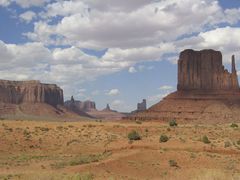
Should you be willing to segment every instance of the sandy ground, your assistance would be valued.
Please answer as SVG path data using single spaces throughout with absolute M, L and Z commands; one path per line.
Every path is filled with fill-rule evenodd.
M 82 179 L 86 180 L 95 179 L 113 180 L 118 179 L 147 179 L 151 180 L 158 179 L 178 179 L 182 180 L 191 179 L 197 180 L 214 179 L 219 180 L 236 179 L 240 179 L 240 126 L 235 128 L 230 127 L 230 124 L 212 125 L 204 125 L 180 124 L 176 127 L 170 127 L 167 123 L 151 122 L 144 122 L 140 124 L 135 122 L 55 122 L 13 121 L 0 120 L 0 179 L 16 179 L 33 180 L 38 179 L 43 180 L 54 179 Z M 128 133 L 135 129 L 141 136 L 141 140 L 133 141 L 128 141 Z M 159 139 L 162 134 L 167 135 L 170 139 L 166 142 L 159 142 Z M 206 144 L 201 140 L 205 134 L 212 143 Z

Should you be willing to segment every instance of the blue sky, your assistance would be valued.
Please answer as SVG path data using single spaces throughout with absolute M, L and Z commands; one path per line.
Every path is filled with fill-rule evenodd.
M 146 98 L 149 106 L 159 101 L 167 94 L 176 90 L 177 70 L 178 53 L 187 48 L 191 48 L 197 50 L 211 48 L 222 51 L 224 64 L 229 68 L 229 61 L 232 54 L 236 54 L 237 67 L 240 71 L 239 57 L 240 41 L 240 0 L 160 0 L 156 1 L 144 0 L 119 1 L 115 0 L 74 0 L 70 1 L 38 0 L 0 0 L 0 79 L 22 80 L 38 79 L 45 83 L 55 83 L 64 89 L 65 99 L 69 99 L 71 95 L 80 100 L 95 100 L 98 109 L 103 109 L 108 102 L 112 108 L 121 111 L 131 111 L 135 109 L 137 103 Z

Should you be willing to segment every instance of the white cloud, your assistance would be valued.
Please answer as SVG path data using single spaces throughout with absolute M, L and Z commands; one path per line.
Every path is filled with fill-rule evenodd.
M 199 33 L 198 35 L 178 41 L 175 43 L 178 50 L 179 51 L 184 50 L 182 49 L 192 48 L 197 50 L 206 49 L 213 49 L 221 51 L 223 54 L 223 59 L 225 63 L 229 63 L 231 59 L 231 55 L 234 54 L 236 55 L 237 59 L 238 60 L 240 56 L 240 51 L 239 53 L 240 45 L 240 28 L 236 27 L 227 27 L 229 26 L 221 28 L 217 28 L 213 30 L 208 31 Z
M 50 2 L 52 0 L 11 0 L 20 6 L 24 8 L 28 8 L 32 6 L 42 6 L 46 3 Z
M 166 93 L 158 94 L 148 97 L 147 100 L 148 101 L 150 105 L 154 104 L 158 102 L 168 95 L 170 93 L 168 92 Z
M 96 91 L 91 92 L 91 95 L 96 96 L 100 94 L 100 91 L 98 90 L 94 90 Z
M 87 14 L 89 9 L 88 5 L 87 5 L 80 1 L 58 1 L 60 2 L 51 3 L 53 4 L 48 4 L 46 8 L 46 13 L 43 12 L 41 13 L 42 17 L 47 18 L 49 17 L 64 16 L 62 17 L 67 16 L 75 14 L 82 14 L 82 16 L 86 15 Z
M 130 73 L 136 73 L 138 71 L 134 68 L 136 67 L 130 67 L 128 71 Z
M 120 91 L 117 89 L 111 89 L 108 93 L 107 91 L 107 95 L 111 96 L 115 96 L 120 94 Z
M 172 90 L 173 88 L 173 87 L 168 85 L 164 85 L 159 88 L 161 90 Z
M 23 13 L 19 15 L 19 16 L 21 20 L 27 22 L 25 23 L 30 23 L 35 17 L 36 19 L 36 13 L 32 11 L 27 11 Z
M 0 6 L 6 7 L 7 6 L 11 3 L 11 0 L 0 0 Z
M 114 101 L 110 103 L 110 106 L 114 109 L 122 109 L 123 104 L 124 106 L 124 101 L 120 100 L 114 100 Z
M 230 23 L 237 22 L 238 18 L 234 18 L 231 16 L 238 14 L 237 10 L 224 11 L 215 0 L 171 0 L 173 1 L 164 0 L 153 3 L 145 0 L 129 2 L 121 2 L 105 0 L 108 4 L 101 3 L 97 1 L 84 1 L 84 3 L 80 1 L 61 1 L 47 5 L 46 11 L 41 13 L 43 17 L 49 17 L 51 22 L 51 16 L 63 16 L 63 18 L 55 24 L 45 24 L 41 22 L 35 24 L 34 32 L 28 33 L 28 37 L 34 40 L 46 40 L 45 43 L 56 44 L 60 43 L 73 45 L 86 48 L 119 48 L 123 49 L 128 48 L 136 48 L 150 46 L 157 46 L 159 42 L 175 40 L 181 36 L 204 30 L 206 26 L 213 26 L 222 22 Z M 50 39 L 51 34 L 61 39 Z M 47 34 L 43 32 L 46 30 Z

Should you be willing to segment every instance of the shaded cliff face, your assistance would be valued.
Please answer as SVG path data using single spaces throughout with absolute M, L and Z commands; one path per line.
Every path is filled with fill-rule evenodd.
M 178 90 L 239 90 L 236 68 L 235 70 L 235 62 L 234 55 L 232 58 L 232 73 L 228 72 L 224 67 L 222 63 L 222 55 L 220 51 L 208 50 L 197 51 L 191 50 L 184 50 L 180 55 L 178 63 Z
M 38 81 L 12 81 L 0 80 L 0 102 L 5 103 L 13 104 L 32 103 L 46 103 L 55 107 L 58 105 L 63 105 L 63 90 L 56 85 L 52 84 L 43 84 Z

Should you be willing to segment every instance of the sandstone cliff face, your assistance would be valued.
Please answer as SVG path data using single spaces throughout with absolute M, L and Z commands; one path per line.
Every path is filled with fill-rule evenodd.
M 55 107 L 58 105 L 63 105 L 63 90 L 56 85 L 52 84 L 43 84 L 38 81 L 12 81 L 0 80 L 0 102 L 5 103 L 12 104 L 33 103 L 46 103 Z
M 220 51 L 208 50 L 197 51 L 191 50 L 184 50 L 180 55 L 178 63 L 178 90 L 235 90 L 239 90 L 239 87 L 237 77 L 237 73 L 235 67 L 235 59 L 233 55 L 232 59 L 232 73 L 230 73 L 225 69 L 222 63 L 222 55 Z

